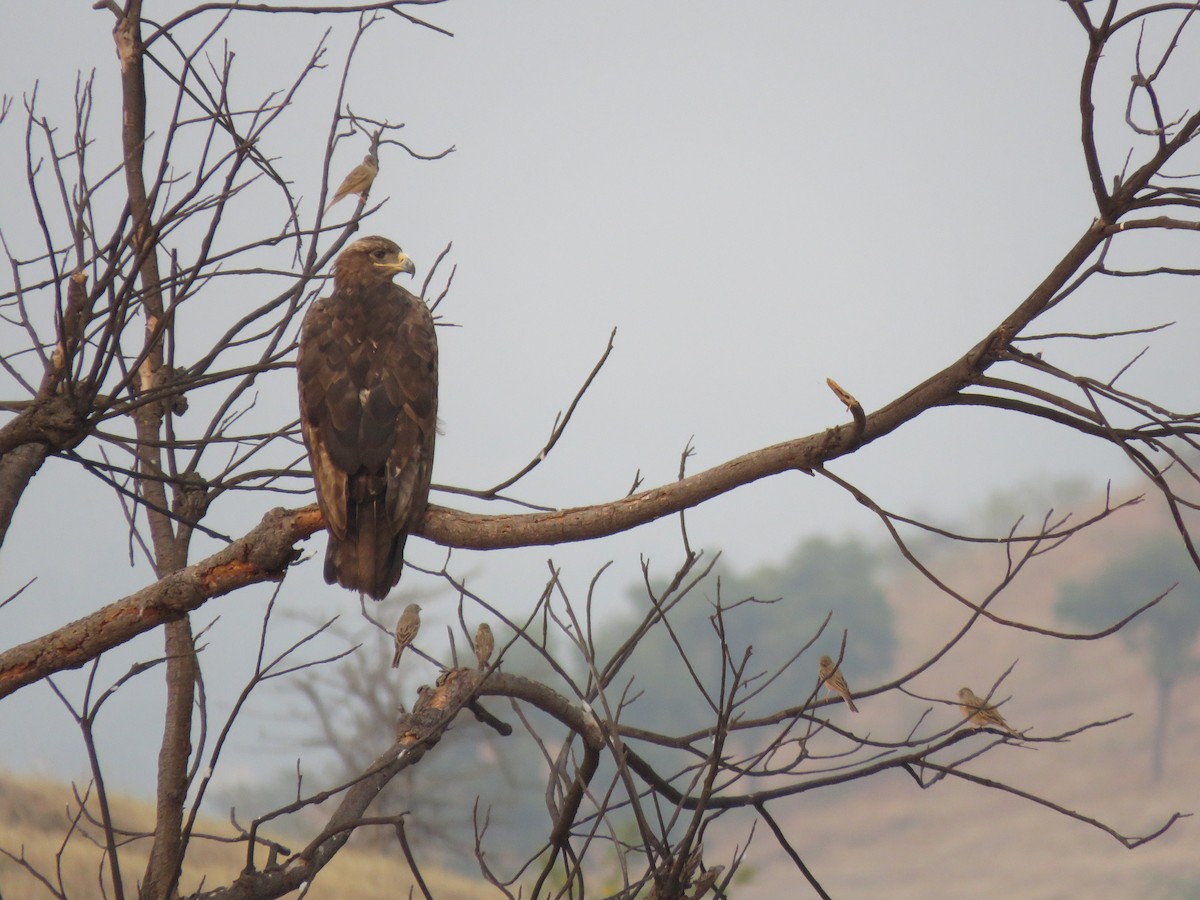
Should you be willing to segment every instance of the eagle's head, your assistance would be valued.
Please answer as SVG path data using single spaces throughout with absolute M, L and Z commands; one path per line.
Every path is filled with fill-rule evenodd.
M 373 287 L 391 281 L 400 271 L 412 275 L 416 269 L 409 258 L 395 242 L 380 236 L 368 236 L 351 243 L 338 257 L 334 266 L 335 287 Z

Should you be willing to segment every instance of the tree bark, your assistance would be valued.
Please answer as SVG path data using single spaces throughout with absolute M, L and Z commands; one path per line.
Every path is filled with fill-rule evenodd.
M 25 444 L 9 451 L 0 456 L 0 548 L 4 543 L 7 532 L 24 490 L 32 478 L 38 471 L 48 455 L 50 449 L 44 444 Z

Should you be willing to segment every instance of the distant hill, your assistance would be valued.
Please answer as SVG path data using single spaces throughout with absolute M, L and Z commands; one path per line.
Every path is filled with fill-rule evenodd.
M 907 774 L 895 773 L 832 791 L 815 792 L 774 810 L 804 861 L 835 898 L 1046 898 L 1200 898 L 1200 817 L 1182 819 L 1164 837 L 1131 851 L 1096 828 L 1008 794 L 951 779 L 923 791 Z M 1200 694 L 1193 679 L 1174 693 L 1163 779 L 1151 780 L 1153 681 L 1119 635 L 1093 641 L 1061 641 L 983 622 L 930 672 L 911 685 L 916 692 L 949 700 L 964 683 L 983 694 L 1015 659 L 1018 664 L 998 691 L 1009 723 L 1043 736 L 1132 711 L 1133 718 L 1035 749 L 1000 748 L 965 766 L 973 774 L 1004 781 L 1135 837 L 1155 831 L 1176 811 L 1200 813 Z M 1147 535 L 1158 533 L 1171 541 L 1171 525 L 1156 495 L 1125 511 L 1032 562 L 990 608 L 999 615 L 1066 631 L 1078 630 L 1053 616 L 1061 585 L 1095 573 Z M 968 610 L 909 569 L 902 569 L 887 583 L 886 594 L 894 610 L 898 643 L 895 673 L 906 671 L 938 649 L 967 618 Z M 982 545 L 960 545 L 925 558 L 943 581 L 972 600 L 983 598 L 1005 573 L 1004 549 Z M 879 740 L 900 740 L 929 704 L 892 694 L 859 700 L 860 716 L 831 712 L 835 720 Z M 737 898 L 770 898 L 795 889 L 799 874 L 768 834 L 759 831 L 747 859 L 756 875 Z M 937 704 L 930 714 L 932 725 L 949 727 L 956 712 Z M 745 829 L 724 828 L 727 843 L 745 840 Z M 1130 609 L 1155 596 L 1148 586 L 1146 596 L 1129 597 Z

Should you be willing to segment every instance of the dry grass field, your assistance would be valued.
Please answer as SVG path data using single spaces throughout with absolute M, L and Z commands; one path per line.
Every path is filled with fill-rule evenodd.
M 109 878 L 103 853 L 94 841 L 100 840 L 100 829 L 83 821 L 63 847 L 70 822 L 67 808 L 72 789 L 63 783 L 0 775 L 0 846 L 25 857 L 59 889 L 72 898 L 103 897 L 98 877 Z M 415 882 L 398 851 L 388 854 L 364 852 L 349 846 L 323 871 L 305 897 L 326 900 L 395 898 L 408 896 Z M 245 865 L 245 845 L 196 840 L 189 854 L 181 887 L 184 893 L 229 883 Z M 488 894 L 488 886 L 443 870 L 423 867 L 422 874 L 435 896 L 449 900 L 471 900 Z M 0 856 L 0 899 L 11 900 L 52 896 L 50 892 L 13 860 Z M 145 827 L 153 820 L 153 806 L 127 797 L 110 798 L 115 819 L 124 826 Z M 134 884 L 147 863 L 148 841 L 133 841 L 120 848 L 120 862 L 125 883 Z M 198 830 L 225 836 L 231 832 L 228 823 L 204 822 Z

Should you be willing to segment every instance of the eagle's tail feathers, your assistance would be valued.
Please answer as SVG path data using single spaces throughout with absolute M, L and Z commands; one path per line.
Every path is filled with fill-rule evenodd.
M 345 540 L 338 541 L 331 534 L 326 556 L 324 577 L 327 583 L 337 583 L 344 587 L 364 593 L 377 600 L 382 600 L 399 580 L 403 565 L 404 533 L 394 534 L 385 512 L 383 497 L 373 497 L 360 504 L 351 504 Z

